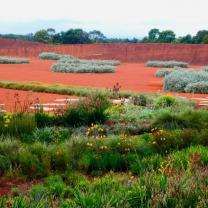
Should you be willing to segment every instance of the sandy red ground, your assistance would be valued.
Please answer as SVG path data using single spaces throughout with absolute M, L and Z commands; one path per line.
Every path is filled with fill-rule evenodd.
M 36 58 L 32 58 L 32 62 L 29 64 L 14 65 L 0 64 L 0 80 L 27 81 L 36 81 L 48 83 L 60 83 L 72 86 L 100 87 L 105 88 L 112 88 L 115 83 L 117 82 L 122 86 L 121 90 L 129 90 L 147 93 L 162 93 L 162 78 L 155 77 L 155 73 L 157 69 L 153 68 L 146 67 L 144 63 L 124 63 L 118 67 L 116 73 L 104 74 L 77 74 L 55 73 L 50 71 L 50 68 L 54 61 L 46 61 L 40 60 Z M 53 102 L 57 98 L 63 97 L 65 96 L 43 93 L 29 93 L 30 99 L 33 100 L 38 97 L 41 102 Z M 12 90 L 0 89 L 0 103 L 12 104 L 14 100 L 13 97 L 17 91 Z M 205 97 L 208 95 L 199 95 L 185 94 L 186 97 Z M 19 91 L 20 97 L 24 97 L 28 96 L 28 92 Z M 180 95 L 176 93 L 174 94 Z

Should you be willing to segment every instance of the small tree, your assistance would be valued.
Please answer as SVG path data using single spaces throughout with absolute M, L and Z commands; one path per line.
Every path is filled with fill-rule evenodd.
M 89 39 L 93 41 L 94 42 L 99 43 L 100 42 L 104 42 L 106 39 L 105 35 L 101 32 L 97 30 L 94 30 L 88 33 L 89 35 Z

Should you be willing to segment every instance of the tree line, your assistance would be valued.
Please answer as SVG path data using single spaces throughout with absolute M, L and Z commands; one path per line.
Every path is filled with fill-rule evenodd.
M 184 36 L 177 37 L 174 31 L 170 30 L 165 30 L 161 31 L 156 28 L 150 30 L 147 36 L 142 39 L 133 38 L 131 39 L 125 38 L 127 39 L 115 38 L 107 38 L 102 32 L 98 30 L 94 30 L 89 32 L 87 32 L 81 29 L 70 29 L 64 32 L 64 31 L 57 33 L 54 28 L 42 29 L 38 31 L 33 34 L 31 33 L 26 35 L 6 34 L 7 35 L 0 34 L 0 38 L 9 38 L 25 40 L 38 42 L 50 44 L 80 44 L 103 43 L 139 43 L 137 42 L 146 43 L 167 43 L 190 44 L 208 44 L 208 30 L 199 30 L 195 36 L 188 34 Z

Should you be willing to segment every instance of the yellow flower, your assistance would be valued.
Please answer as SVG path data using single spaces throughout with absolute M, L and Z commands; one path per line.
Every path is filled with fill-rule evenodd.
M 9 124 L 7 123 L 10 123 L 10 119 L 6 119 L 5 122 L 5 123 Z

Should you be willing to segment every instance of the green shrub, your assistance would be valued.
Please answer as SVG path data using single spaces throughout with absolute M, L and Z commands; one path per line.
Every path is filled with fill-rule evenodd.
M 131 98 L 131 100 L 134 105 L 145 106 L 146 106 L 149 101 L 147 97 L 148 96 L 146 96 L 142 94 L 137 96 L 136 95 Z
M 176 104 L 176 98 L 174 96 L 168 95 L 163 95 L 159 97 L 158 97 L 155 102 L 155 107 L 158 108 L 163 108 L 172 106 L 172 105 Z
M 162 70 L 157 70 L 156 73 L 156 77 L 164 77 L 172 72 L 172 70 L 168 69 L 160 69 Z
M 155 67 L 168 68 L 172 68 L 177 67 L 186 68 L 188 67 L 188 63 L 184 62 L 174 61 L 148 61 L 146 64 L 146 66 L 151 67 Z
M 203 129 L 208 128 L 208 113 L 205 109 L 205 111 L 187 111 L 180 114 L 178 114 L 167 112 L 161 114 L 157 116 L 153 122 L 153 126 L 155 126 L 159 128 L 170 129 L 175 129 L 179 128 L 181 129 L 186 128 Z
M 208 75 L 206 72 L 190 70 L 186 70 L 184 71 L 180 70 L 176 70 L 174 71 L 165 77 L 164 82 L 164 87 L 163 85 L 164 90 L 168 91 L 185 92 L 186 87 L 190 84 L 192 84 L 200 82 L 208 82 Z
M 19 58 L 9 57 L 0 57 L 0 64 L 19 64 L 30 63 L 30 60 L 28 59 Z
M 153 126 L 155 126 L 159 128 L 166 129 L 173 129 L 184 128 L 184 124 L 183 122 L 184 120 L 180 117 L 179 116 L 172 113 L 166 112 L 163 113 L 157 116 L 153 122 Z
M 40 184 L 39 184 L 32 186 L 32 188 L 30 190 L 30 195 L 32 199 L 37 200 L 41 200 L 41 198 L 45 195 L 47 195 L 47 188 Z
M 51 167 L 51 164 L 49 154 L 46 146 L 44 146 L 38 143 L 34 143 L 34 144 L 23 149 L 23 148 L 19 150 L 19 165 L 21 168 L 22 174 L 23 174 L 30 178 L 34 178 L 41 177 L 49 175 Z
M 208 81 L 200 81 L 202 82 L 191 83 L 186 86 L 185 91 L 189 93 L 193 93 L 206 94 L 208 93 Z
M 13 136 L 18 136 L 26 134 L 30 134 L 36 127 L 37 126 L 36 123 L 34 116 L 30 114 L 24 113 L 18 113 L 14 114 L 5 114 L 2 116 L 0 116 L 0 134 L 7 134 Z
M 149 171 L 147 172 L 155 171 L 159 169 L 161 164 L 164 160 L 164 158 L 160 155 L 156 154 L 154 155 L 149 157 L 139 158 L 133 163 L 130 166 L 130 170 L 133 174 L 138 175 L 142 175 L 146 172 Z
M 58 60 L 62 58 L 64 58 L 73 59 L 74 57 L 70 55 L 63 54 L 59 54 L 51 52 L 43 52 L 39 54 L 39 58 L 45 60 Z
M 192 145 L 204 145 L 206 146 L 208 142 L 207 135 L 207 131 L 206 129 L 200 130 L 202 131 L 191 129 L 185 129 L 181 130 L 174 130 L 170 131 L 160 130 L 154 133 L 153 134 L 153 144 L 155 148 L 158 152 L 162 154 L 166 154 L 172 151 L 178 150 L 189 147 Z
M 56 118 L 55 116 L 51 114 L 47 114 L 43 112 L 36 112 L 35 114 L 35 118 L 37 125 L 37 127 L 42 127 L 51 126 L 55 124 L 56 124 Z
M 12 165 L 11 162 L 8 157 L 4 156 L 0 154 L 0 176 L 6 173 L 7 173 L 7 172 L 11 166 Z
M 110 105 L 109 99 L 104 96 L 105 95 L 98 94 L 96 95 L 92 95 L 86 98 L 73 106 L 70 106 L 64 115 L 63 119 L 66 124 L 70 126 L 74 126 L 89 125 L 93 123 L 102 123 L 107 119 L 107 115 L 105 111 Z
M 105 96 L 113 98 L 116 97 L 123 97 L 127 98 L 131 96 L 136 94 L 135 92 L 125 91 L 120 91 L 115 94 L 115 95 L 110 91 L 108 89 L 104 89 L 81 87 L 76 87 L 60 84 L 49 84 L 38 82 L 24 82 L 6 81 L 0 81 L 0 88 L 20 90 L 27 91 L 40 92 L 44 92 L 58 94 L 69 95 L 84 96 L 88 96 L 92 94 L 98 94 L 96 93 L 107 95 Z
M 33 142 L 37 142 L 54 143 L 59 143 L 64 141 L 70 138 L 71 134 L 72 134 L 70 130 L 68 129 L 53 127 L 44 127 L 46 128 L 38 129 L 34 130 L 32 133 L 31 138 Z

